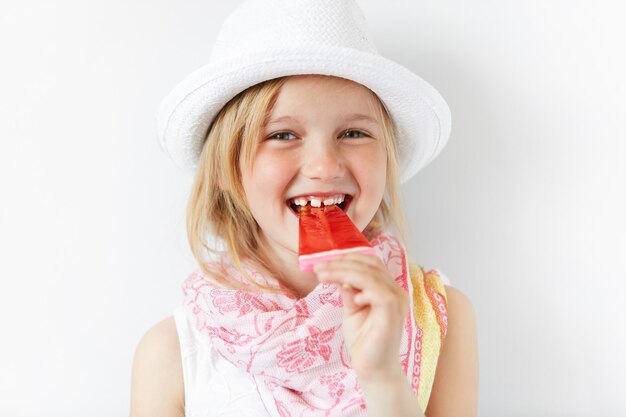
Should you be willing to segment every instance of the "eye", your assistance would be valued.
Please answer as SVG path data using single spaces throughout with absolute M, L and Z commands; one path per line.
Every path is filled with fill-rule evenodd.
M 287 141 L 296 139 L 295 135 L 289 132 L 277 132 L 272 134 L 267 138 L 271 140 Z
M 364 132 L 360 130 L 356 130 L 352 129 L 354 130 L 347 130 L 343 132 L 340 136 L 340 138 L 362 138 L 370 136 Z

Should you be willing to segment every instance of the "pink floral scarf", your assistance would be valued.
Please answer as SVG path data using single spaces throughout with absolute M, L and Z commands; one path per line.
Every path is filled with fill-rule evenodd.
M 334 285 L 321 284 L 305 297 L 299 300 L 282 293 L 260 292 L 249 284 L 250 292 L 226 288 L 200 274 L 193 274 L 184 282 L 185 308 L 200 333 L 206 336 L 211 345 L 221 356 L 253 377 L 266 408 L 271 415 L 288 416 L 326 416 L 331 415 L 366 416 L 364 399 L 355 373 L 350 366 L 350 360 L 341 330 L 342 322 L 342 301 L 339 290 Z M 377 254 L 384 262 L 398 284 L 412 297 L 412 289 L 405 250 L 396 238 L 388 235 L 379 235 L 372 242 Z M 399 358 L 415 393 L 419 382 L 419 343 L 421 331 L 416 325 L 413 309 L 409 309 L 402 337 Z M 227 273 L 232 279 L 247 283 L 236 269 L 219 262 L 208 265 Z M 260 284 L 280 288 L 279 282 L 249 269 L 250 276 Z

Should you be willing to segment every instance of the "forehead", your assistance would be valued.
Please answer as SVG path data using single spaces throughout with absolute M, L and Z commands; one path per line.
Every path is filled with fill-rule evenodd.
M 275 103 L 271 112 L 271 117 L 279 117 L 285 114 L 313 111 L 332 114 L 343 113 L 353 113 L 369 115 L 377 119 L 379 104 L 377 97 L 367 88 L 355 82 L 337 77 L 317 75 L 290 76 L 279 90 Z

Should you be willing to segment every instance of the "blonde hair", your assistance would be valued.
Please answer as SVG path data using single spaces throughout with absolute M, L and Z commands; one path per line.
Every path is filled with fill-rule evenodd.
M 206 264 L 207 256 L 219 251 L 209 245 L 207 238 L 212 235 L 224 243 L 234 265 L 252 284 L 265 289 L 250 278 L 242 266 L 245 259 L 270 271 L 276 272 L 268 252 L 260 240 L 259 228 L 248 206 L 242 184 L 240 166 L 240 159 L 250 166 L 258 141 L 254 139 L 259 137 L 276 100 L 279 90 L 288 78 L 284 77 L 263 82 L 247 89 L 233 98 L 222 108 L 211 125 L 200 156 L 195 180 L 192 186 L 187 208 L 187 228 L 188 240 L 193 254 L 204 273 L 226 286 L 238 287 L 237 283 L 228 280 L 227 274 L 208 269 Z M 406 224 L 401 197 L 393 124 L 383 104 L 377 98 L 379 117 L 381 121 L 387 154 L 387 177 L 385 194 L 377 212 L 364 232 L 369 239 L 384 230 L 391 230 L 407 242 Z

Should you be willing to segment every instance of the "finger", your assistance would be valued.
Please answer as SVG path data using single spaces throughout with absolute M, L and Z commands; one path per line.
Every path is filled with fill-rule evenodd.
M 382 262 L 377 260 L 368 263 L 353 259 L 335 259 L 324 264 L 313 270 L 317 272 L 343 270 L 352 270 L 356 272 L 373 275 L 389 276 L 389 272 Z
M 369 305 L 373 308 L 390 312 L 394 312 L 398 315 L 403 316 L 405 312 L 408 302 L 408 294 L 401 289 L 397 291 L 394 289 L 390 288 L 386 291 L 362 291 L 354 294 L 352 301 L 355 305 L 362 306 Z
M 352 312 L 361 308 L 360 305 L 356 304 L 354 300 L 358 293 L 358 292 L 352 289 L 348 290 L 340 287 L 340 291 L 345 311 L 349 314 Z
M 363 274 L 381 276 L 388 276 L 388 271 L 380 261 L 368 262 L 363 262 L 362 260 L 351 258 L 346 259 L 336 259 L 315 267 L 313 272 L 324 275 L 330 272 L 343 271 L 351 271 Z
M 352 253 L 339 256 L 328 261 L 323 264 L 326 267 L 331 267 L 339 265 L 353 264 L 354 263 L 356 264 L 367 265 L 371 267 L 383 267 L 382 261 L 377 256 L 368 254 L 356 253 Z
M 333 283 L 343 287 L 346 283 L 345 289 L 351 288 L 361 290 L 368 288 L 376 287 L 376 285 L 381 279 L 375 276 L 379 274 L 373 274 L 365 268 L 352 266 L 348 268 L 332 268 L 321 270 L 317 275 L 320 282 L 324 282 Z

